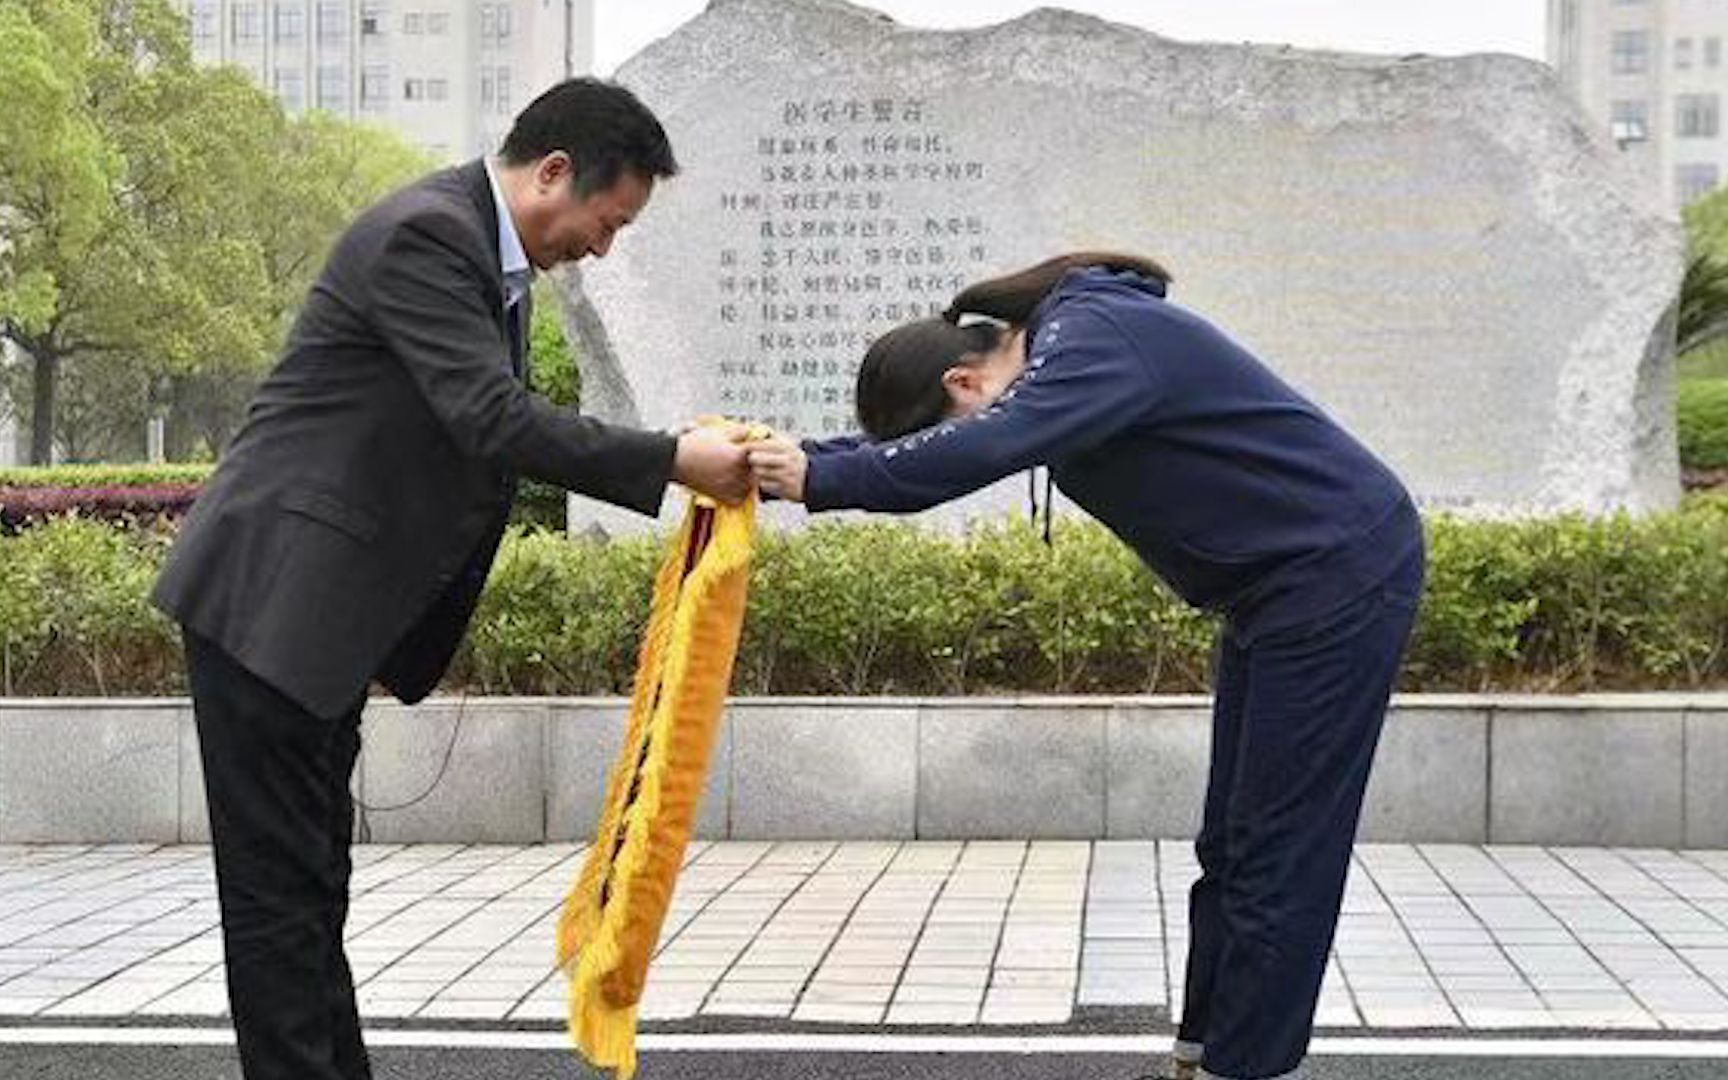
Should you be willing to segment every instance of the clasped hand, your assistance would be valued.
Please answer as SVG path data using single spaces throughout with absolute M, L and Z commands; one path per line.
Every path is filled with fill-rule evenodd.
M 754 485 L 767 495 L 802 503 L 807 461 L 805 453 L 793 438 L 763 428 L 705 416 L 685 426 L 679 434 L 673 469 L 673 480 L 731 505 L 744 500 Z

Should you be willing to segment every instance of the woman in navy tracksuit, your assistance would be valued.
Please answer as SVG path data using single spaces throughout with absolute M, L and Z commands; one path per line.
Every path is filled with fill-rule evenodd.
M 857 407 L 868 439 L 759 443 L 750 456 L 764 492 L 805 502 L 810 510 L 919 511 L 1043 462 L 1062 491 L 1114 532 L 1187 601 L 1224 614 L 1216 677 L 1210 776 L 1197 852 L 1203 873 L 1190 896 L 1191 944 L 1175 1067 L 1178 1074 L 1257 1080 L 1294 1072 L 1305 1053 L 1374 750 L 1421 590 L 1424 560 L 1420 520 L 1404 486 L 1373 454 L 1217 327 L 1165 299 L 1167 274 L 1148 260 L 1091 253 L 1067 256 L 962 291 L 944 317 L 901 326 L 873 344 L 860 370 Z

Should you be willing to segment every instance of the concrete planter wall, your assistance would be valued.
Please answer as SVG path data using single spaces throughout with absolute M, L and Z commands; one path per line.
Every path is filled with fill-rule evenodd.
M 699 832 L 709 838 L 1123 838 L 1192 836 L 1197 829 L 1209 750 L 1208 700 L 1197 697 L 1155 698 L 893 699 L 778 698 L 734 700 L 716 752 Z M 1378 757 L 1363 827 L 1364 840 L 1728 847 L 1728 694 L 1563 697 L 1407 696 L 1396 699 Z M 531 842 L 588 838 L 623 726 L 626 703 L 615 699 L 440 699 L 410 708 L 379 700 L 366 711 L 365 748 L 353 782 L 369 839 L 390 842 Z M 204 842 L 208 838 L 196 733 L 186 700 L 0 700 L 0 842 Z

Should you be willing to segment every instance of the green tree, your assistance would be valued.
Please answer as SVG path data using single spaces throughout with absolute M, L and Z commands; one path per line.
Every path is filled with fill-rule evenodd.
M 1696 254 L 1689 260 L 1683 279 L 1677 329 L 1677 353 L 1685 354 L 1706 346 L 1728 334 L 1728 259 L 1710 254 Z
M 70 311 L 69 269 L 88 261 L 114 214 L 114 184 L 121 162 L 88 108 L 99 80 L 89 61 L 101 39 L 95 10 L 79 0 L 0 0 L 0 100 L 6 104 L 0 111 L 0 337 L 21 347 L 34 365 L 29 395 L 31 415 L 51 415 Z M 32 461 L 47 461 L 51 432 L 33 429 Z
M 1681 292 L 1677 336 L 1677 351 L 1682 355 L 1706 348 L 1728 334 L 1728 187 L 1687 205 L 1683 212 L 1688 238 L 1688 261 Z
M 170 417 L 170 456 L 184 457 L 197 442 L 214 454 L 227 442 L 259 377 L 273 362 L 299 306 L 334 241 L 358 211 L 432 166 L 430 158 L 384 129 L 350 123 L 318 111 L 296 119 L 285 118 L 276 104 L 231 71 L 235 84 L 221 89 L 229 101 L 229 130 L 204 147 L 183 190 L 211 191 L 200 225 L 163 223 L 164 244 L 176 265 L 199 263 L 215 273 L 189 282 L 189 290 L 155 331 L 155 377 Z M 180 145 L 197 145 L 191 132 L 170 139 Z
M 32 462 L 47 463 L 57 434 L 68 448 L 58 397 L 68 382 L 114 386 L 118 365 L 167 407 L 198 415 L 205 442 L 219 448 L 251 383 L 272 359 L 301 297 L 331 242 L 355 210 L 427 166 L 425 158 L 390 135 L 317 114 L 292 120 L 239 70 L 197 68 L 190 59 L 185 21 L 165 0 L 0 0 L 0 96 L 8 105 L 0 114 L 0 333 L 27 357 Z

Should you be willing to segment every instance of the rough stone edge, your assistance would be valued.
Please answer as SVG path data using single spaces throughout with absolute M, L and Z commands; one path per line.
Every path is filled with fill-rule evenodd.
M 1047 83 L 1069 91 L 1134 92 L 1166 100 L 1173 116 L 1254 121 L 1273 115 L 1302 126 L 1327 127 L 1370 119 L 1395 124 L 1398 108 L 1417 109 L 1428 119 L 1465 125 L 1516 162 L 1551 161 L 1555 167 L 1526 173 L 1539 218 L 1563 243 L 1582 251 L 1609 245 L 1640 266 L 1579 259 L 1599 303 L 1556 372 L 1556 427 L 1540 464 L 1538 493 L 1518 513 L 1608 508 L 1644 512 L 1671 509 L 1681 497 L 1678 469 L 1638 458 L 1644 446 L 1660 455 L 1674 440 L 1672 409 L 1639 407 L 1639 390 L 1660 391 L 1673 376 L 1673 306 L 1683 271 L 1684 232 L 1676 216 L 1588 118 L 1548 64 L 1505 54 L 1381 56 L 1248 43 L 1185 42 L 1090 15 L 1046 7 L 998 24 L 953 31 L 908 27 L 873 9 L 839 0 L 713 0 L 706 10 L 621 64 L 616 77 L 671 117 L 721 84 L 752 78 L 766 44 L 800 36 L 818 40 L 848 34 L 868 39 L 871 64 L 892 64 L 914 82 L 941 74 L 1008 67 L 1027 84 Z M 812 50 L 800 57 L 814 82 L 856 66 L 838 51 Z M 1601 375 L 1624 350 L 1627 327 L 1641 327 L 1638 363 L 1622 367 L 1611 384 Z M 1049 39 L 1051 48 L 1029 55 L 1019 45 L 1030 34 Z M 1203 51 L 1210 60 L 1199 72 L 1184 61 Z M 1600 468 L 1604 452 L 1621 467 L 1612 474 Z M 1627 280 L 1649 281 L 1648 290 L 1627 291 Z M 1386 75 L 1395 70 L 1401 78 L 1389 95 Z

